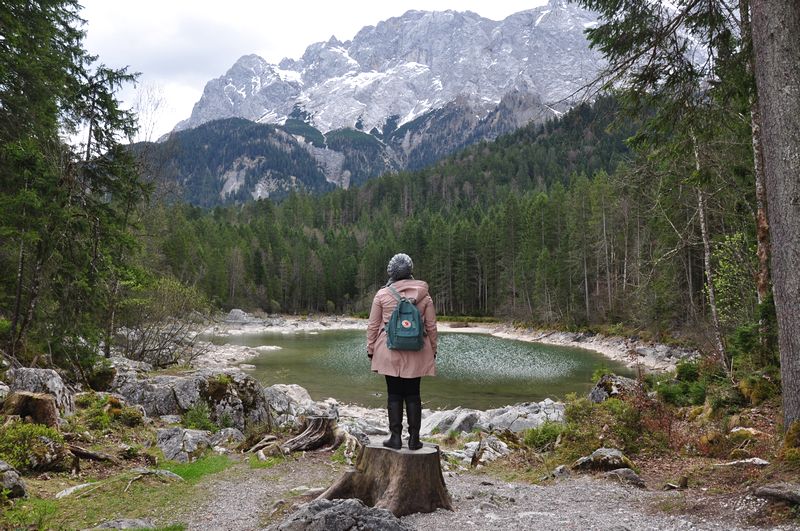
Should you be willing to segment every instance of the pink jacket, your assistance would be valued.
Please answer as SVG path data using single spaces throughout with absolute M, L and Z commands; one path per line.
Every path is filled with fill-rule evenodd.
M 394 282 L 392 286 L 403 296 L 417 301 L 417 306 L 423 319 L 426 332 L 423 348 L 419 351 L 390 350 L 386 344 L 386 333 L 383 327 L 389 320 L 397 302 L 391 292 L 385 286 L 377 292 L 373 300 L 367 330 L 367 352 L 372 356 L 371 369 L 379 374 L 409 378 L 435 375 L 435 358 L 438 342 L 436 317 L 433 302 L 428 292 L 428 283 L 419 280 L 407 279 Z

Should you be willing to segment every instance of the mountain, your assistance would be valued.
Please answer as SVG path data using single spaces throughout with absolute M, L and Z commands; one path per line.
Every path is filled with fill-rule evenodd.
M 259 124 L 239 118 L 228 118 L 207 123 L 192 129 L 172 134 L 167 140 L 157 143 L 145 142 L 133 145 L 133 151 L 143 163 L 144 173 L 152 180 L 172 189 L 173 182 L 177 187 L 177 193 L 185 201 L 195 205 L 209 207 L 232 202 L 240 203 L 262 198 L 283 198 L 291 191 L 300 189 L 314 193 L 321 193 L 333 189 L 334 185 L 327 180 L 317 161 L 295 137 L 280 128 L 267 124 Z
M 501 21 L 492 21 L 471 12 L 437 12 L 413 11 L 361 29 L 352 40 L 343 42 L 335 38 L 309 46 L 300 59 L 285 59 L 275 66 L 257 55 L 244 55 L 222 76 L 208 82 L 190 117 L 176 125 L 173 134 L 225 118 L 239 118 L 273 126 L 293 137 L 314 159 L 328 181 L 345 188 L 386 172 L 421 168 L 475 142 L 490 140 L 531 122 L 540 123 L 561 113 L 577 101 L 580 88 L 593 79 L 602 65 L 601 54 L 589 49 L 583 31 L 597 22 L 593 13 L 561 0 L 551 0 L 548 5 L 511 15 Z M 295 172 L 303 183 L 306 176 Z

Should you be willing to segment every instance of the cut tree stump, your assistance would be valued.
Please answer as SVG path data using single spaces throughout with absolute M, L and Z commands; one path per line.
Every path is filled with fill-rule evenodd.
M 440 452 L 438 446 L 426 444 L 422 449 L 413 452 L 407 449 L 395 450 L 376 445 L 370 445 L 363 447 L 357 459 L 355 467 L 351 467 L 333 485 L 320 495 L 318 499 L 339 499 L 358 498 L 369 506 L 387 509 L 398 517 L 418 512 L 425 513 L 433 512 L 438 508 L 453 510 L 452 501 L 443 478 L 440 461 Z

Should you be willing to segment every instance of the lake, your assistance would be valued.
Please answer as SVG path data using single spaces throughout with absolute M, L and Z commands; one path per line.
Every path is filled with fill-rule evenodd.
M 426 408 L 453 408 L 457 406 L 486 409 L 522 402 L 539 401 L 545 398 L 561 399 L 569 392 L 586 393 L 593 387 L 592 373 L 603 366 L 621 375 L 633 375 L 630 369 L 595 352 L 582 349 L 503 339 L 487 335 L 459 333 L 440 333 L 437 376 L 422 378 L 421 393 Z M 385 406 L 385 379 L 371 372 L 365 346 L 365 331 L 338 331 L 279 333 L 234 336 L 211 339 L 216 344 L 235 344 L 253 347 L 275 346 L 281 349 L 267 351 L 249 362 L 257 367 L 250 374 L 264 384 L 295 383 L 307 389 L 314 400 L 332 397 L 341 402 L 373 407 Z

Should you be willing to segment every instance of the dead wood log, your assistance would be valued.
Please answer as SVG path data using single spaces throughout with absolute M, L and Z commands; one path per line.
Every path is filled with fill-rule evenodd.
M 281 445 L 282 450 L 286 453 L 297 451 L 314 450 L 330 444 L 335 440 L 335 427 L 336 421 L 335 417 L 315 416 L 310 417 L 306 417 L 303 430 L 300 434 Z
M 453 510 L 452 501 L 443 478 L 440 461 L 440 452 L 438 446 L 426 444 L 422 449 L 415 451 L 405 449 L 395 450 L 376 445 L 370 445 L 362 448 L 355 466 L 347 470 L 333 485 L 320 495 L 318 499 L 337 499 L 358 498 L 369 506 L 387 509 L 398 517 L 418 512 L 425 513 L 432 512 L 439 508 Z
M 116 464 L 120 461 L 115 457 L 107 453 L 91 451 L 73 444 L 68 444 L 68 448 L 71 453 L 77 457 L 87 459 L 98 461 L 108 461 Z

